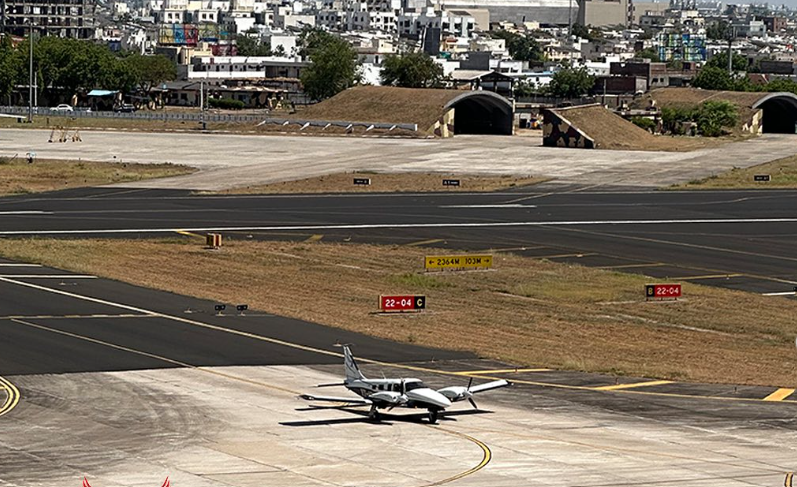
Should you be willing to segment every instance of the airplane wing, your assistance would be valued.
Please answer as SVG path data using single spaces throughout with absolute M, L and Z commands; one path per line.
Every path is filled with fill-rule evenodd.
M 299 396 L 302 399 L 309 401 L 317 401 L 340 402 L 349 404 L 368 405 L 374 404 L 369 399 L 361 398 L 344 397 L 326 396 L 322 396 L 306 394 L 303 394 Z
M 511 386 L 511 382 L 501 379 L 503 380 L 497 380 L 477 385 L 470 387 L 469 391 L 473 394 L 487 391 L 503 387 Z

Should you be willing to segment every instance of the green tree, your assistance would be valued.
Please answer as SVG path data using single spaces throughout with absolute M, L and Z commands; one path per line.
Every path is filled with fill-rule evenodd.
M 430 57 L 424 53 L 412 53 L 401 56 L 390 55 L 383 62 L 381 77 L 382 84 L 402 87 L 417 88 L 429 88 L 443 86 L 443 68 Z
M 652 48 L 646 48 L 636 53 L 634 57 L 641 59 L 648 59 L 652 62 L 660 62 L 659 54 L 656 49 Z
M 554 73 L 549 86 L 549 91 L 553 96 L 569 98 L 579 97 L 589 92 L 594 87 L 594 77 L 590 75 L 585 67 L 576 68 L 570 67 L 566 67 Z
M 9 96 L 13 89 L 17 79 L 18 72 L 21 68 L 21 58 L 13 48 L 9 36 L 3 36 L 0 40 L 0 103 L 5 103 L 5 99 Z
M 308 58 L 316 50 L 332 42 L 339 38 L 320 28 L 310 27 L 306 27 L 301 32 L 297 41 L 298 53 L 302 58 Z
M 591 30 L 589 26 L 585 26 L 578 23 L 573 23 L 571 33 L 575 36 L 583 39 L 592 40 L 592 34 Z
M 317 46 L 307 45 L 311 64 L 302 71 L 301 80 L 305 91 L 312 99 L 319 100 L 328 98 L 354 85 L 359 79 L 357 60 L 357 54 L 348 42 L 338 37 L 327 34 L 329 38 L 328 42 Z
M 735 105 L 730 102 L 723 100 L 713 100 L 702 103 L 695 114 L 695 121 L 697 124 L 699 132 L 704 136 L 715 137 L 722 135 L 724 128 L 733 128 L 738 122 L 738 113 Z
M 703 67 L 693 80 L 691 84 L 695 87 L 711 90 L 731 90 L 734 84 L 734 80 L 728 72 L 720 68 L 708 66 L 709 67 Z
M 544 61 L 545 57 L 541 47 L 536 40 L 527 36 L 501 29 L 490 33 L 493 38 L 505 40 L 507 49 L 512 59 L 519 61 L 538 62 Z
M 797 95 L 797 82 L 790 79 L 779 78 L 769 82 L 768 84 L 763 87 L 766 91 L 771 92 L 789 92 Z
M 711 57 L 711 58 L 706 64 L 706 66 L 720 68 L 727 71 L 728 67 L 728 56 L 727 51 L 724 51 Z M 732 67 L 734 72 L 746 71 L 748 67 L 748 63 L 747 58 L 737 53 L 733 53 Z
M 684 122 L 693 121 L 695 109 L 690 107 L 677 107 L 662 107 L 661 111 L 663 127 L 665 131 L 675 134 L 682 135 L 683 131 L 681 125 Z
M 649 118 L 638 116 L 634 116 L 636 117 L 632 117 L 630 121 L 639 127 L 647 131 L 652 132 L 655 130 L 656 124 L 654 121 Z
M 176 68 L 173 62 L 168 58 L 162 55 L 144 55 L 134 54 L 124 59 L 123 63 L 125 74 L 130 76 L 127 82 L 147 93 L 156 86 L 166 81 L 174 80 L 176 77 Z
M 721 20 L 709 25 L 706 29 L 706 34 L 707 38 L 714 40 L 727 40 L 729 35 L 729 31 L 730 27 L 727 21 Z
M 262 42 L 259 37 L 254 37 L 245 33 L 236 36 L 236 44 L 237 54 L 240 56 L 272 56 L 271 44 Z

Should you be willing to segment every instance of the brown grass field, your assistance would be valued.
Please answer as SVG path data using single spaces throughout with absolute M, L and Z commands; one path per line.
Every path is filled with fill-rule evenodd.
M 23 154 L 15 158 L 9 157 L 0 157 L 0 195 L 19 194 L 85 187 L 182 175 L 194 172 L 195 169 L 185 166 L 169 164 L 141 164 L 40 159 L 29 165 Z
M 735 168 L 727 172 L 701 179 L 665 188 L 677 190 L 690 189 L 700 190 L 711 189 L 792 189 L 797 188 L 797 155 L 742 169 Z M 754 175 L 770 175 L 771 179 L 769 182 L 754 182 Z
M 420 173 L 356 173 L 339 173 L 313 178 L 262 185 L 235 188 L 218 192 L 217 194 L 256 194 L 323 193 L 377 192 L 407 192 L 492 191 L 536 184 L 546 180 L 542 178 L 509 176 L 463 175 Z M 460 179 L 460 186 L 442 186 L 442 179 Z M 371 185 L 353 185 L 353 178 L 370 178 Z
M 251 308 L 406 342 L 463 350 L 516 364 L 695 381 L 795 387 L 797 362 L 794 341 L 797 330 L 797 301 L 684 283 L 685 299 L 673 302 L 644 302 L 643 293 L 644 277 L 499 253 L 493 271 L 427 274 L 422 271 L 423 256 L 440 251 L 413 247 L 336 244 L 229 241 L 218 251 L 205 250 L 200 239 L 177 237 L 158 240 L 96 240 L 0 239 L 0 254 L 8 258 L 38 263 L 222 302 L 248 303 Z M 407 293 L 428 295 L 427 309 L 424 313 L 386 316 L 376 313 L 378 294 Z

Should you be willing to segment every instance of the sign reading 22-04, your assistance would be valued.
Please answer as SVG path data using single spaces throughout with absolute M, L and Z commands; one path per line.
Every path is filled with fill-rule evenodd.
M 492 268 L 493 255 L 451 255 L 449 256 L 427 256 L 425 259 L 425 269 L 451 269 L 474 268 Z
M 426 300 L 426 296 L 400 295 L 380 295 L 379 300 L 379 309 L 383 311 L 419 311 L 425 309 Z
M 682 296 L 682 289 L 681 284 L 649 284 L 645 286 L 645 291 L 646 299 L 678 298 Z

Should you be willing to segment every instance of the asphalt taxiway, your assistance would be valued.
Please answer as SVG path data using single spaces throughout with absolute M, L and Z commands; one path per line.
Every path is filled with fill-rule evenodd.
M 675 279 L 756 292 L 789 295 L 797 284 L 797 261 L 792 248 L 797 230 L 797 191 L 721 191 L 699 192 L 649 191 L 550 184 L 496 193 L 374 194 L 243 196 L 203 196 L 177 191 L 121 189 L 91 189 L 0 199 L 0 236 L 111 237 L 138 237 L 179 233 L 195 235 L 217 230 L 232 238 L 291 239 L 418 245 L 447 249 L 510 251 L 526 256 L 634 272 L 661 279 Z
M 448 485 L 634 485 L 665 484 L 697 486 L 720 482 L 726 485 L 782 485 L 794 467 L 797 433 L 797 401 L 792 390 L 672 382 L 515 367 L 462 354 L 393 343 L 255 312 L 216 316 L 213 303 L 61 271 L 4 261 L 0 281 L 0 308 L 9 314 L 0 317 L 0 367 L 5 401 L 0 407 L 0 481 L 4 485 L 70 485 L 87 476 L 93 485 L 159 485 L 167 475 L 175 485 L 382 485 L 405 486 Z M 504 377 L 516 385 L 477 397 L 478 411 L 460 403 L 436 426 L 429 426 L 411 411 L 391 410 L 380 425 L 369 422 L 361 410 L 336 407 L 314 407 L 295 396 L 340 380 L 342 357 L 334 342 L 352 341 L 366 375 L 415 376 L 436 387 Z

